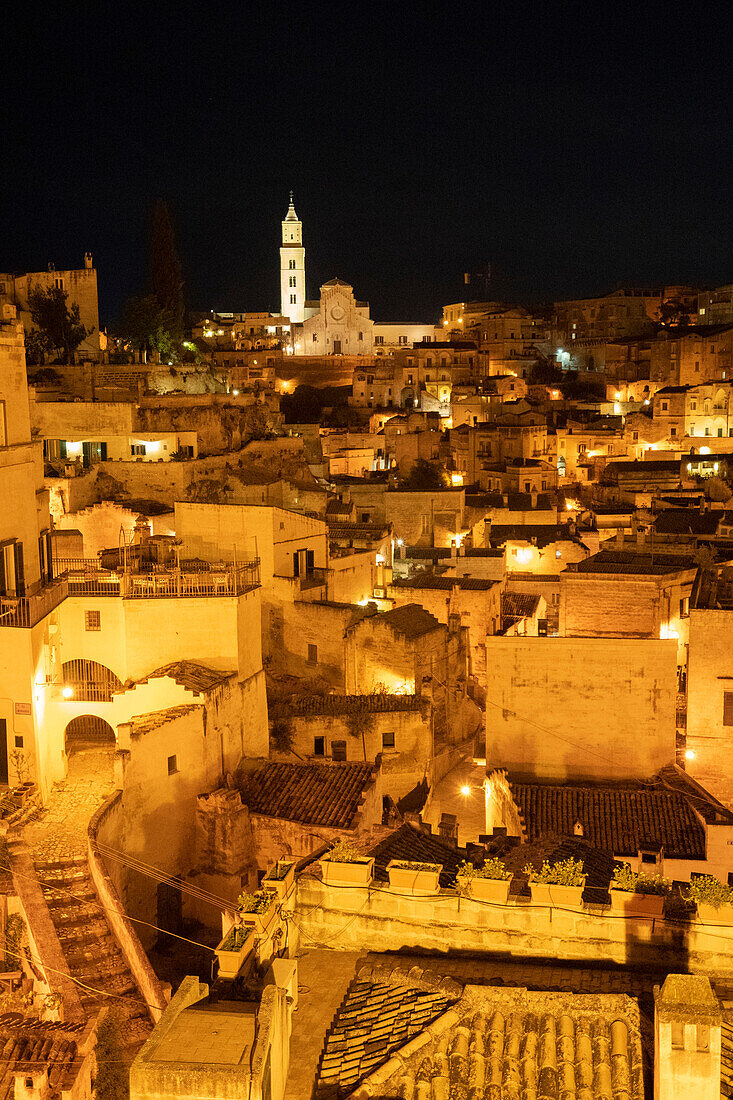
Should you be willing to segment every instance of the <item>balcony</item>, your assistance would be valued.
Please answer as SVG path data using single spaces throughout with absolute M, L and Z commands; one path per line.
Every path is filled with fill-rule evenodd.
M 57 567 L 63 569 L 69 596 L 121 596 L 127 599 L 225 597 L 239 596 L 259 586 L 259 559 L 240 564 L 197 562 L 178 568 L 165 568 L 157 565 L 146 571 L 103 570 L 96 559 L 59 559 Z
M 0 596 L 0 627 L 29 628 L 33 627 L 55 609 L 68 596 L 68 588 L 65 578 L 61 578 L 41 588 L 36 593 L 20 597 L 10 597 Z

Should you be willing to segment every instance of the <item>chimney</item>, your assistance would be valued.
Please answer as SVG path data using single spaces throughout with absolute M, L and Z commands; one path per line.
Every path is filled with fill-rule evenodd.
M 93 267 L 93 260 L 91 252 L 87 251 L 84 256 L 84 264 L 86 270 L 91 270 Z
M 721 1006 L 706 976 L 669 974 L 660 988 L 655 988 L 654 1100 L 680 1100 L 694 1097 L 694 1100 L 719 1100 L 721 1083 Z

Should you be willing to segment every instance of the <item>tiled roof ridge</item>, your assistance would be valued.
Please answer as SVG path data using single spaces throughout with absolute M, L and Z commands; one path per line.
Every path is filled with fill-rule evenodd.
M 204 709 L 202 703 L 188 703 L 132 716 L 127 720 L 132 732 L 142 734 L 176 719 L 194 710 Z
M 215 668 L 205 663 L 188 659 L 180 659 L 159 667 L 141 678 L 127 682 L 125 689 L 139 685 L 146 684 L 152 679 L 167 677 L 173 678 L 176 683 L 195 694 L 207 693 L 226 680 L 235 675 L 235 671 L 223 671 Z
M 351 707 L 358 706 L 368 711 L 379 713 L 387 713 L 403 711 L 420 711 L 424 703 L 422 697 L 416 694 L 406 694 L 402 695 L 382 693 L 357 695 L 293 695 L 286 704 L 293 715 L 318 714 L 328 714 L 339 715 L 348 713 Z

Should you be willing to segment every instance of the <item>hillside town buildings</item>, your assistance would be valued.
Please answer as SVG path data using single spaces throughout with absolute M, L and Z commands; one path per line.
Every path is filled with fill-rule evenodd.
M 186 335 L 198 362 L 113 362 L 97 341 L 47 375 L 26 367 L 27 291 L 36 276 L 0 276 L 0 807 L 7 852 L 0 869 L 8 1010 L 2 1018 L 7 1086 L 21 1100 L 90 1095 L 113 996 L 131 1097 L 373 1098 L 380 1097 L 714 1098 L 733 1094 L 733 782 L 729 760 L 733 722 L 733 535 L 730 288 L 629 288 L 540 309 L 504 301 L 452 302 L 432 322 L 378 322 L 345 279 L 330 278 L 309 298 L 303 227 L 291 198 L 281 229 L 279 311 L 198 314 Z M 83 272 L 53 272 L 99 335 L 92 257 Z

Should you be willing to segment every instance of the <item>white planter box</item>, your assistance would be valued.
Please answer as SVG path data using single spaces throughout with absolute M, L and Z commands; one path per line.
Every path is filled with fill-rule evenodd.
M 714 925 L 733 925 L 733 905 L 729 904 L 725 904 L 716 909 L 715 907 L 708 903 L 697 903 L 697 910 L 698 916 L 703 923 Z
M 532 903 L 563 908 L 582 908 L 582 895 L 585 885 L 577 886 L 558 885 L 552 884 L 531 882 L 531 897 Z
M 612 887 L 610 891 L 611 903 L 611 911 L 621 913 L 630 917 L 646 917 L 655 918 L 662 917 L 665 897 L 660 894 L 645 894 L 620 890 Z
M 219 964 L 219 977 L 233 979 L 239 972 L 244 961 L 254 947 L 254 936 L 251 928 L 231 929 L 215 949 Z M 225 944 L 234 942 L 234 936 L 240 941 L 240 946 L 235 948 L 233 946 L 225 947 Z
M 367 887 L 372 882 L 374 861 L 374 857 L 366 857 L 354 862 L 341 862 L 321 858 L 320 863 L 322 870 L 322 878 L 325 885 L 336 887 Z
M 457 882 L 462 891 L 469 897 L 481 902 L 491 902 L 502 905 L 507 904 L 511 882 L 511 878 L 500 880 L 475 877 L 468 877 L 457 875 Z
M 242 923 L 252 928 L 256 934 L 262 936 L 267 934 L 275 920 L 277 912 L 277 904 L 278 900 L 274 895 L 271 903 L 262 913 L 245 912 L 239 913 Z
M 390 861 L 387 866 L 389 878 L 389 888 L 396 892 L 418 896 L 428 896 L 437 894 L 439 890 L 439 876 L 443 866 L 439 864 L 421 864 L 416 867 L 402 867 L 395 865 L 401 861 Z
M 275 894 L 279 900 L 284 899 L 290 891 L 294 883 L 294 877 L 296 860 L 279 860 L 272 872 L 268 872 L 261 884 L 262 888 Z M 284 876 L 279 878 L 269 877 L 271 873 L 276 873 L 282 869 L 284 872 Z

